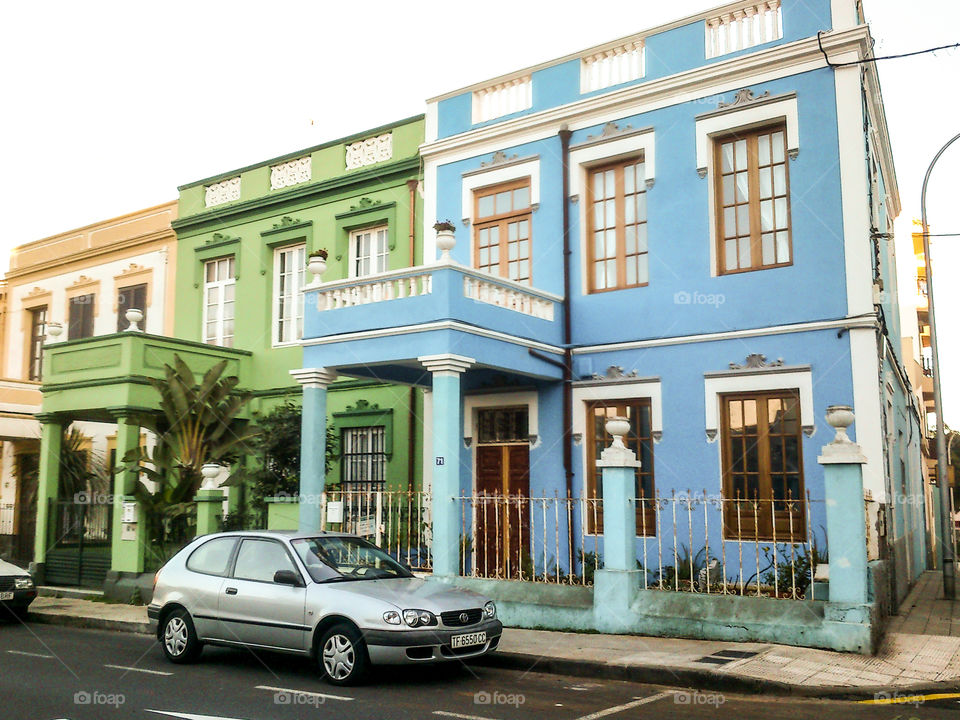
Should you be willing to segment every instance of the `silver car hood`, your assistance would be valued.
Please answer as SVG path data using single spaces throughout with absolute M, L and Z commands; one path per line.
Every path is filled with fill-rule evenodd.
M 29 574 L 26 570 L 7 562 L 0 560 L 0 576 L 29 576 Z
M 353 594 L 393 604 L 399 609 L 422 609 L 436 613 L 482 607 L 489 599 L 472 591 L 453 587 L 434 581 L 429 581 L 418 578 L 394 578 L 396 579 L 364 580 L 331 583 L 326 586 L 346 594 Z

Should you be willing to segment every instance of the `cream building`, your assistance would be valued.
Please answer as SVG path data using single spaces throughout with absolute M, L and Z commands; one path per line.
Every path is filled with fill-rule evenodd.
M 0 285 L 0 552 L 25 563 L 31 558 L 34 539 L 36 476 L 40 429 L 34 414 L 40 411 L 43 369 L 42 344 L 118 332 L 127 328 L 126 309 L 141 309 L 146 317 L 140 327 L 150 334 L 171 335 L 173 327 L 173 286 L 176 257 L 176 238 L 170 224 L 176 218 L 177 202 L 170 202 L 21 245 L 11 252 L 9 270 Z M 108 458 L 115 442 L 115 426 L 84 423 L 81 427 L 93 455 Z

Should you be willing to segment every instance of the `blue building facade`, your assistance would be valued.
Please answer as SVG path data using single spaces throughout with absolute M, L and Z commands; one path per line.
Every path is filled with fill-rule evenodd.
M 797 552 L 826 554 L 823 470 L 816 457 L 832 436 L 823 418 L 829 405 L 850 405 L 856 412 L 855 438 L 868 460 L 863 469 L 870 560 L 888 559 L 890 594 L 896 601 L 925 567 L 920 419 L 901 363 L 892 228 L 900 204 L 877 78 L 872 64 L 832 66 L 868 58 L 872 41 L 854 0 L 786 0 L 734 4 L 428 100 L 424 169 L 425 265 L 353 281 L 313 284 L 306 289 L 304 360 L 320 427 L 324 384 L 336 375 L 382 379 L 426 388 L 424 487 L 431 489 L 434 573 L 490 572 L 484 554 L 495 555 L 499 576 L 584 572 L 588 553 L 604 553 L 593 501 L 601 495 L 595 461 L 607 443 L 604 420 L 623 415 L 632 423 L 627 443 L 641 459 L 636 482 L 637 558 L 649 583 L 680 575 L 678 547 L 726 579 L 770 568 L 770 560 Z M 523 498 L 493 521 L 482 513 L 488 495 Z

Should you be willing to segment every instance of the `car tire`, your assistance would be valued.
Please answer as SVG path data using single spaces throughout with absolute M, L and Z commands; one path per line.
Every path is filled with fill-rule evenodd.
M 181 664 L 193 662 L 198 658 L 202 650 L 202 646 L 188 612 L 182 609 L 175 609 L 164 618 L 160 639 L 161 645 L 166 658 L 173 663 Z
M 332 684 L 342 686 L 357 684 L 366 674 L 369 664 L 366 646 L 361 634 L 354 626 L 344 623 L 337 623 L 324 632 L 317 647 L 317 661 L 321 672 L 327 681 Z

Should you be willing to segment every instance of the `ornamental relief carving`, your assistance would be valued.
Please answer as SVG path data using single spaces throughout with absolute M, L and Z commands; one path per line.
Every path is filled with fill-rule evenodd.
M 205 187 L 205 207 L 211 207 L 240 199 L 240 185 L 241 181 L 239 176 L 218 182 Z
M 381 135 L 347 145 L 345 149 L 345 165 L 348 170 L 366 166 L 392 159 L 392 133 L 386 133 Z
M 270 167 L 271 189 L 275 190 L 310 181 L 312 176 L 312 164 L 311 155 L 275 165 Z

